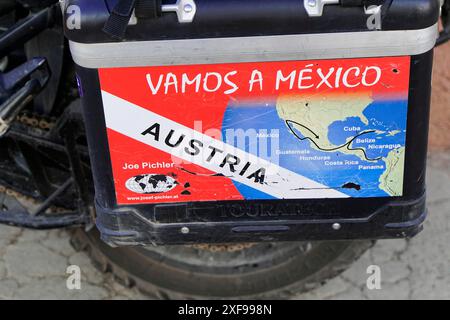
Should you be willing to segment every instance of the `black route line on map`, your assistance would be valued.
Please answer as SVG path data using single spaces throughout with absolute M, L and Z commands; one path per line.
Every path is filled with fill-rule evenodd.
M 207 174 L 197 173 L 186 169 L 181 167 L 178 167 L 178 169 L 187 173 L 198 176 L 209 177 L 227 177 L 222 174 L 223 173 Z
M 339 150 L 345 147 L 350 151 L 361 151 L 367 161 L 374 162 L 382 159 L 382 157 L 374 158 L 372 159 L 368 158 L 366 151 L 362 148 L 351 148 L 350 146 L 355 139 L 364 135 L 376 132 L 376 130 L 372 130 L 364 131 L 354 137 L 344 144 L 340 146 L 333 148 L 328 149 L 320 147 L 313 138 L 307 137 L 300 137 L 295 131 L 291 124 L 293 124 L 304 128 L 310 132 L 314 135 L 316 139 L 320 138 L 315 132 L 306 126 L 293 120 L 285 120 L 286 125 L 294 136 L 301 141 L 308 140 L 312 142 L 319 150 L 328 152 L 335 151 Z

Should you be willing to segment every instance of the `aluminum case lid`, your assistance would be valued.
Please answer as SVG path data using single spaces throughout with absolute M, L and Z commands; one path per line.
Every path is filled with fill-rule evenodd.
M 196 12 L 193 21 L 188 23 L 180 23 L 175 13 L 168 12 L 155 19 L 140 19 L 128 26 L 124 40 L 119 42 L 112 39 L 101 30 L 117 0 L 62 0 L 65 14 L 65 33 L 69 40 L 73 57 L 77 64 L 88 68 L 213 63 L 315 59 L 411 55 L 421 54 L 433 49 L 438 33 L 437 23 L 439 16 L 439 0 L 387 0 L 379 15 L 361 6 L 348 7 L 332 4 L 326 5 L 320 17 L 309 17 L 301 0 L 247 0 L 243 1 L 231 0 L 195 0 Z M 369 18 L 377 19 L 375 28 L 370 29 L 368 25 Z M 175 1 L 162 1 L 166 4 Z

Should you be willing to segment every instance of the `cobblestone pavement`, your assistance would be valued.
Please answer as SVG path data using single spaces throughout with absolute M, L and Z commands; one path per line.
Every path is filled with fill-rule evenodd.
M 450 237 L 450 154 L 439 153 L 430 157 L 428 173 L 428 198 L 429 216 L 423 232 L 411 240 L 388 240 L 380 241 L 348 270 L 341 275 L 315 290 L 298 296 L 299 299 L 376 299 L 380 298 L 393 299 L 450 299 L 450 246 L 448 245 Z M 45 232 L 24 230 L 0 225 L 0 298 L 7 299 L 145 299 L 134 289 L 130 290 L 116 283 L 111 275 L 103 275 L 94 268 L 85 254 L 76 252 L 70 246 L 67 233 L 63 230 Z M 66 268 L 70 265 L 77 265 L 81 267 L 83 280 L 81 290 L 67 290 L 66 285 Z M 378 265 L 381 269 L 381 290 L 367 290 L 366 285 L 367 275 L 366 270 L 369 265 Z

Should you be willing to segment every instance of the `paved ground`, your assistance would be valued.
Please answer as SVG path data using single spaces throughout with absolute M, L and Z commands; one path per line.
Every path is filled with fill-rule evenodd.
M 450 43 L 437 49 L 435 60 L 435 66 L 433 78 L 432 121 L 430 133 L 430 148 L 433 152 L 429 162 L 428 178 L 429 196 L 429 216 L 423 232 L 412 240 L 392 240 L 380 241 L 347 271 L 323 286 L 311 292 L 296 297 L 302 299 L 375 299 L 379 298 L 396 299 L 450 299 L 450 152 L 444 153 L 437 151 L 450 148 L 449 132 L 450 128 L 450 77 L 448 66 L 450 62 Z M 0 299 L 144 299 L 137 291 L 127 289 L 117 284 L 110 275 L 104 275 L 96 271 L 85 254 L 75 252 L 70 246 L 67 233 L 63 231 L 42 232 L 22 230 L 0 225 Z M 82 289 L 71 291 L 66 288 L 66 268 L 70 265 L 79 265 L 82 271 Z M 381 269 L 381 290 L 368 290 L 366 286 L 366 270 L 369 265 L 378 265 Z
M 302 299 L 375 299 L 379 298 L 396 299 L 450 299 L 450 152 L 446 153 L 435 153 L 430 157 L 428 175 L 429 199 L 429 218 L 422 233 L 412 240 L 389 240 L 381 241 L 358 261 L 346 272 L 314 291 L 296 297 Z M 23 230 L 0 225 L 0 298 L 9 299 L 144 299 L 137 291 L 127 289 L 117 284 L 110 275 L 104 275 L 96 271 L 85 254 L 75 252 L 70 246 L 67 233 L 63 231 L 44 232 Z M 66 288 L 66 268 L 70 265 L 79 265 L 82 271 L 82 289 L 71 291 Z M 378 265 L 381 269 L 381 290 L 368 290 L 366 286 L 366 270 L 369 265 Z
M 449 244 L 450 236 L 450 152 L 445 153 L 437 153 L 430 156 L 427 176 L 428 186 L 428 201 L 429 217 L 425 224 L 424 231 L 414 238 L 409 240 L 388 240 L 380 241 L 349 269 L 340 276 L 330 281 L 325 285 L 310 293 L 299 296 L 299 298 L 354 299 L 450 299 L 450 248 Z M 366 283 L 368 277 L 366 270 L 369 265 L 378 265 L 381 270 L 381 290 L 368 290 Z

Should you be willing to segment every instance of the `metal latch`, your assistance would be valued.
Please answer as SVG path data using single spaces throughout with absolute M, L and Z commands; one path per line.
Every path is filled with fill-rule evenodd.
M 162 12 L 174 12 L 178 15 L 177 16 L 179 23 L 188 23 L 192 22 L 195 16 L 197 8 L 194 0 L 176 0 L 178 1 L 174 4 L 170 4 L 162 5 L 161 8 Z
M 304 0 L 304 6 L 306 11 L 310 17 L 315 17 L 322 16 L 323 11 L 323 7 L 327 4 L 339 4 L 339 0 Z
M 161 5 L 161 12 L 174 12 L 177 14 L 178 22 L 181 23 L 191 23 L 195 16 L 197 8 L 196 4 L 194 0 L 179 0 L 173 4 L 169 4 Z M 136 13 L 134 10 L 130 20 L 129 25 L 137 25 L 139 19 L 136 15 Z
M 102 30 L 113 39 L 118 40 L 122 40 L 125 36 L 128 25 L 136 25 L 139 18 L 155 18 L 159 17 L 161 12 L 176 12 L 179 23 L 189 23 L 193 21 L 197 10 L 194 0 L 179 0 L 174 4 L 169 4 L 161 5 L 161 0 L 119 0 L 112 10 L 110 16 L 106 22 Z

